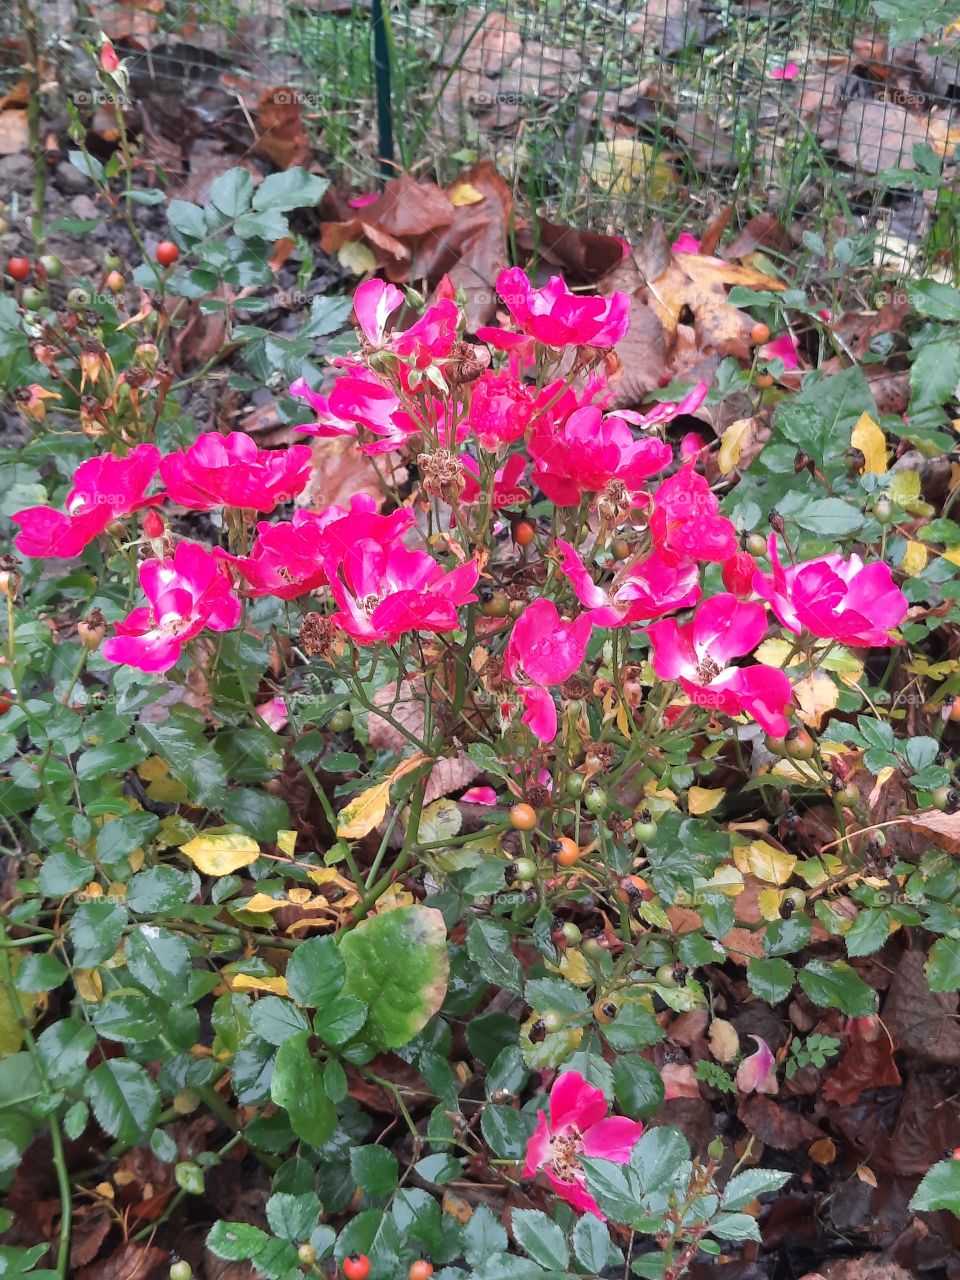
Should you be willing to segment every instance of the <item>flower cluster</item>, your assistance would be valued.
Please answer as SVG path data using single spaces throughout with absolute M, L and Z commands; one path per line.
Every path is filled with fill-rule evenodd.
M 29 556 L 75 556 L 104 532 L 123 537 L 122 518 L 163 504 L 198 513 L 221 509 L 230 544 L 211 553 L 191 542 L 174 543 L 159 517 L 142 518 L 151 554 L 139 567 L 146 602 L 121 621 L 103 650 L 107 660 L 165 672 L 202 630 L 223 631 L 239 624 L 242 597 L 327 600 L 327 626 L 356 646 L 395 645 L 413 633 L 440 635 L 475 626 L 466 609 L 500 593 L 510 608 L 491 609 L 483 624 L 500 659 L 500 681 L 491 687 L 506 723 L 516 714 L 541 744 L 558 734 L 558 691 L 580 671 L 602 637 L 626 627 L 648 641 L 653 672 L 669 686 L 668 697 L 721 716 L 750 716 L 776 737 L 787 731 L 793 690 L 785 671 L 753 658 L 772 626 L 846 645 L 890 645 L 907 606 L 886 565 L 833 555 L 784 566 L 775 535 L 769 543 L 769 574 L 745 552 L 698 462 L 707 446 L 688 432 L 677 451 L 665 434 L 672 421 L 698 411 L 709 389 L 701 382 L 677 403 L 662 402 L 645 413 L 610 410 L 612 360 L 606 354 L 627 332 L 629 305 L 627 295 L 581 296 L 555 276 L 539 289 L 517 268 L 497 280 L 507 324 L 482 328 L 472 344 L 448 281 L 414 324 L 399 325 L 406 297 L 393 285 L 371 279 L 354 296 L 360 350 L 341 361 L 332 388 L 321 394 L 300 378 L 290 388 L 317 416 L 298 430 L 321 437 L 350 436 L 364 454 L 415 469 L 412 487 L 392 494 L 390 511 L 366 496 L 318 510 L 297 509 L 291 519 L 252 521 L 303 494 L 311 475 L 311 446 L 261 450 L 243 433 L 201 435 L 191 447 L 164 456 L 150 443 L 80 465 L 63 511 L 38 506 L 16 513 L 18 550 Z M 718 565 L 726 592 L 706 594 L 704 573 Z M 546 499 L 552 519 L 530 522 L 524 508 Z M 530 536 L 511 539 L 519 521 Z

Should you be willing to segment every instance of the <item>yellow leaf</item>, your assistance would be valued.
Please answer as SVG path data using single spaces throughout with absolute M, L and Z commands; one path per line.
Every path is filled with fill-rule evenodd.
M 389 781 L 384 781 L 364 791 L 348 804 L 338 815 L 337 836 L 343 838 L 353 840 L 359 839 L 375 829 L 384 819 L 389 798 L 390 785 Z
M 717 457 L 718 465 L 722 474 L 726 475 L 731 473 L 738 465 L 742 450 L 747 440 L 749 428 L 753 425 L 752 417 L 733 421 L 724 431 L 721 438 L 721 444 Z
M 872 474 L 885 474 L 887 470 L 887 449 L 886 440 L 883 432 L 869 414 L 863 412 L 852 430 L 851 446 L 862 451 L 865 461 L 864 472 Z
M 280 909 L 287 905 L 283 899 L 274 898 L 264 893 L 256 893 L 245 903 L 236 905 L 243 910 L 255 913 L 269 913 Z
M 583 956 L 580 951 L 570 948 L 562 956 L 557 967 L 548 963 L 546 967 L 561 974 L 564 978 L 574 986 L 585 987 L 592 985 L 594 980 Z
M 237 831 L 210 829 L 182 846 L 181 850 L 203 874 L 218 877 L 230 874 L 254 862 L 260 854 L 259 844 L 249 836 Z
M 752 874 L 761 880 L 778 885 L 786 883 L 792 874 L 797 862 L 797 858 L 782 851 L 762 840 L 758 840 L 746 845 L 736 846 L 734 850 L 734 863 L 745 874 Z
M 293 830 L 282 830 L 277 833 L 276 843 L 281 852 L 289 856 L 293 856 L 295 849 L 297 836 L 297 832 Z
M 687 793 L 688 810 L 691 815 L 698 816 L 705 814 L 713 810 L 722 800 L 726 793 L 725 789 L 709 789 L 696 786 L 690 786 Z
M 960 566 L 960 547 L 956 547 L 942 553 L 942 558 L 946 559 L 949 563 Z
M 337 835 L 342 838 L 354 840 L 362 838 L 377 827 L 384 819 L 392 783 L 420 766 L 428 759 L 422 752 L 418 752 L 399 764 L 385 780 L 364 791 L 346 806 L 338 816 Z
M 467 182 L 461 182 L 454 187 L 449 194 L 450 203 L 457 207 L 472 205 L 483 201 L 485 197 L 476 187 Z
M 770 888 L 759 890 L 757 897 L 758 909 L 763 919 L 769 921 L 780 919 L 780 910 L 784 896 L 780 890 Z
M 305 906 L 313 900 L 313 895 L 310 890 L 304 887 L 293 887 L 287 890 L 287 896 L 290 902 L 296 905 Z M 326 904 L 326 899 L 321 897 L 320 901 Z
M 928 548 L 922 543 L 911 539 L 907 544 L 901 563 L 901 567 L 905 574 L 911 577 L 921 573 L 928 563 Z
M 136 771 L 139 777 L 146 782 L 154 782 L 168 777 L 170 773 L 169 765 L 160 757 L 152 755 L 138 765 Z
M 84 1002 L 93 1003 L 99 1002 L 103 996 L 103 981 L 98 969 L 87 969 L 85 970 L 74 970 L 72 977 L 78 993 Z
M 420 818 L 417 836 L 419 844 L 432 844 L 451 839 L 460 833 L 463 817 L 460 807 L 455 801 L 442 797 L 425 807 Z
M 821 728 L 823 717 L 837 706 L 839 699 L 839 690 L 833 680 L 823 672 L 815 671 L 794 685 L 794 694 L 799 707 L 799 718 L 808 726 L 818 730 Z
M 240 992 L 266 992 L 278 995 L 285 996 L 289 995 L 286 977 L 260 977 L 242 973 L 238 973 L 227 978 L 228 984 L 233 991 Z
M 345 242 L 336 253 L 340 264 L 354 275 L 366 275 L 376 270 L 377 262 L 375 256 L 370 248 L 361 241 Z
M 392 885 L 376 901 L 376 907 L 378 914 L 413 905 L 415 900 L 412 894 L 397 885 Z
M 643 185 L 647 194 L 655 200 L 664 198 L 676 182 L 676 175 L 669 165 L 655 156 L 653 147 L 632 138 L 615 138 L 600 143 L 593 154 L 589 174 L 595 184 L 612 194 L 626 195 Z

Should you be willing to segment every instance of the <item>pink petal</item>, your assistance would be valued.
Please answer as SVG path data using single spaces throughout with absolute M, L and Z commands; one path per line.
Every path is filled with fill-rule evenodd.
M 627 1163 L 630 1158 L 633 1148 L 642 1135 L 644 1129 L 643 1124 L 622 1116 L 611 1116 L 600 1121 L 583 1133 L 583 1151 L 586 1156 L 602 1158 L 620 1163 Z
M 700 241 L 691 233 L 685 231 L 681 233 L 671 246 L 674 252 L 678 252 L 695 254 L 699 254 L 700 250 Z
M 492 787 L 486 786 L 471 787 L 460 796 L 461 803 L 469 803 L 487 806 L 494 806 L 497 802 L 497 793 Z
M 585 1181 L 579 1180 L 569 1182 L 559 1179 L 548 1166 L 543 1171 L 557 1195 L 563 1199 L 581 1213 L 591 1213 L 602 1221 L 606 1220 L 595 1200 L 586 1189 Z
M 757 1046 L 756 1052 L 743 1060 L 738 1067 L 735 1080 L 738 1089 L 745 1093 L 755 1092 L 769 1094 L 776 1094 L 778 1089 L 775 1072 L 775 1058 L 765 1041 L 754 1035 L 749 1036 Z
M 799 73 L 799 66 L 794 63 L 788 63 L 781 67 L 771 69 L 768 73 L 769 78 L 776 80 L 785 80 L 789 81 L 795 79 Z
M 538 1169 L 546 1163 L 550 1153 L 550 1131 L 545 1111 L 539 1111 L 536 1128 L 527 1145 L 526 1152 L 526 1159 L 523 1176 L 528 1177 L 534 1176 Z
M 520 719 L 542 743 L 551 743 L 556 736 L 558 725 L 556 707 L 552 695 L 548 690 L 538 686 L 524 686 L 518 689 L 526 707 Z
M 574 1126 L 583 1133 L 606 1116 L 608 1106 L 602 1090 L 589 1084 L 578 1072 L 566 1072 L 558 1076 L 551 1090 L 550 1099 L 550 1111 L 551 1129 L 555 1134 Z

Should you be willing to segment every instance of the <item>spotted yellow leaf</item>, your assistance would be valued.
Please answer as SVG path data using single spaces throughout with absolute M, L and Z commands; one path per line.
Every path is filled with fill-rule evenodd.
M 242 904 L 242 910 L 255 913 L 269 913 L 280 909 L 287 905 L 284 899 L 275 898 L 265 893 L 256 893 L 247 902 Z
M 839 700 L 839 690 L 836 684 L 825 672 L 815 671 L 794 684 L 794 696 L 799 706 L 799 718 L 808 726 L 820 730 L 824 716 L 830 711 L 836 708 Z
M 687 798 L 688 810 L 691 815 L 698 816 L 708 813 L 717 807 L 723 799 L 726 793 L 725 789 L 710 789 L 697 786 L 688 787 Z
M 782 885 L 790 879 L 798 859 L 761 839 L 746 845 L 737 846 L 734 850 L 734 863 L 745 874 L 751 874 L 763 881 L 777 885 Z
M 851 437 L 851 446 L 861 451 L 865 458 L 864 472 L 872 474 L 885 474 L 887 470 L 887 446 L 884 433 L 868 413 L 862 413 L 853 429 Z
M 338 816 L 337 835 L 343 839 L 358 840 L 375 829 L 384 819 L 392 783 L 419 767 L 427 758 L 422 752 L 418 752 L 399 764 L 385 780 L 365 790 L 347 805 Z
M 201 873 L 216 877 L 231 874 L 255 861 L 261 852 L 257 842 L 249 836 L 237 831 L 211 829 L 198 836 L 181 847 L 181 852 L 189 858 Z
M 238 973 L 230 976 L 227 980 L 231 989 L 236 992 L 265 992 L 286 997 L 289 993 L 286 978 L 281 976 L 273 977 L 261 977 L 242 973 Z

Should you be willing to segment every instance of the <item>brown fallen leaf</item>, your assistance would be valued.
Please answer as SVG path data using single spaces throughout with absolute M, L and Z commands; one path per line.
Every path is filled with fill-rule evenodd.
M 957 1021 L 957 996 L 953 994 L 931 992 L 924 973 L 925 954 L 922 948 L 903 952 L 881 1012 L 881 1017 L 896 1046 L 902 1051 L 917 1057 L 953 1066 L 960 1066 L 960 1025 Z
M 153 1246 L 142 1246 L 131 1241 L 124 1244 L 105 1260 L 97 1262 L 74 1273 L 74 1280 L 161 1280 L 168 1274 L 169 1256 L 166 1250 Z
M 865 1090 L 901 1084 L 901 1077 L 893 1058 L 894 1045 L 885 1027 L 877 1017 L 857 1020 L 847 1037 L 845 1051 L 837 1067 L 826 1076 L 822 1084 L 822 1096 L 826 1101 L 842 1106 L 850 1106 Z
M 755 322 L 749 314 L 731 305 L 728 299 L 728 287 L 738 286 L 760 290 L 783 290 L 783 283 L 752 268 L 697 254 L 673 254 L 665 272 L 648 282 L 649 301 L 658 316 L 668 337 L 674 335 L 685 312 L 692 314 L 698 347 L 702 351 L 750 359 L 750 333 Z
M 790 1107 L 762 1094 L 752 1094 L 740 1103 L 738 1115 L 743 1124 L 766 1145 L 781 1150 L 792 1150 L 801 1146 L 806 1146 L 825 1137 L 819 1128 Z
M 933 809 L 914 812 L 909 815 L 904 825 L 927 836 L 934 844 L 952 854 L 960 854 L 960 811 L 952 814 Z
M 0 113 L 0 155 L 9 155 L 25 151 L 29 144 L 29 128 L 26 110 L 9 109 Z
M 260 99 L 255 117 L 259 136 L 252 149 L 253 154 L 264 156 L 280 169 L 284 169 L 305 164 L 309 153 L 309 144 L 302 118 L 300 106 L 301 95 L 291 88 L 277 88 L 267 90 Z

